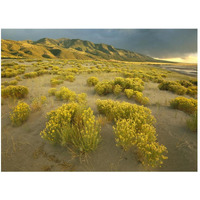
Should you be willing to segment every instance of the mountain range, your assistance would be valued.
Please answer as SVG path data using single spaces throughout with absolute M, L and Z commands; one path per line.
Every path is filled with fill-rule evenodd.
M 43 38 L 37 41 L 27 40 L 20 41 L 8 40 L 1 40 L 1 58 L 36 58 L 43 59 L 41 58 L 58 59 L 70 59 L 93 60 L 116 60 L 123 61 L 144 62 L 156 62 L 160 61 L 151 57 L 138 53 L 127 50 L 121 49 L 116 48 L 111 45 L 103 44 L 96 44 L 92 42 L 78 39 L 69 39 L 65 38 L 57 39 Z

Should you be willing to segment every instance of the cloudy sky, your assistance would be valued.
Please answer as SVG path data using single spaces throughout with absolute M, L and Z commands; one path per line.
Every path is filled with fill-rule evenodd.
M 35 41 L 42 38 L 46 37 L 55 39 L 62 38 L 78 39 L 87 40 L 91 41 L 95 43 L 104 43 L 112 45 L 117 48 L 125 49 L 141 53 L 156 58 L 182 62 L 197 62 L 197 29 L 2 29 L 1 36 L 2 34 L 2 39 L 21 40 L 31 40 Z

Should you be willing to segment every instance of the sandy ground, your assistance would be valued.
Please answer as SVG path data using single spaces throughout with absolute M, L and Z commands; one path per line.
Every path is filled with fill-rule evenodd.
M 190 131 L 186 125 L 186 121 L 190 116 L 181 111 L 171 109 L 169 106 L 169 101 L 178 96 L 170 92 L 158 90 L 157 83 L 145 83 L 144 96 L 149 97 L 150 101 L 149 107 L 157 121 L 156 128 L 158 136 L 158 140 L 160 144 L 164 144 L 168 150 L 168 160 L 165 161 L 162 168 L 148 169 L 144 168 L 138 161 L 133 149 L 128 152 L 124 153 L 121 148 L 115 146 L 114 134 L 111 122 L 105 122 L 101 129 L 102 141 L 96 151 L 91 153 L 86 156 L 78 156 L 72 151 L 63 147 L 52 145 L 40 137 L 40 133 L 45 127 L 46 117 L 46 113 L 62 105 L 63 101 L 56 101 L 54 97 L 48 97 L 48 101 L 41 111 L 31 113 L 30 117 L 26 123 L 19 127 L 12 127 L 9 118 L 9 113 L 11 109 L 17 103 L 6 99 L 1 107 L 1 170 L 4 171 L 197 171 L 197 134 Z M 88 104 L 93 110 L 95 115 L 99 116 L 95 103 L 96 99 L 110 99 L 135 103 L 134 100 L 128 100 L 123 94 L 119 97 L 111 95 L 100 97 L 94 93 L 94 88 L 86 86 L 86 79 L 91 76 L 97 76 L 94 74 L 85 74 L 76 76 L 76 81 L 72 83 L 66 81 L 61 85 L 56 87 L 66 86 L 77 93 L 86 92 Z M 29 103 L 33 97 L 44 95 L 48 96 L 48 90 L 50 87 L 50 75 L 45 75 L 32 79 L 23 80 L 19 83 L 28 87 L 30 92 L 25 101 Z M 102 80 L 106 79 L 111 80 L 118 74 L 103 74 L 98 77 Z

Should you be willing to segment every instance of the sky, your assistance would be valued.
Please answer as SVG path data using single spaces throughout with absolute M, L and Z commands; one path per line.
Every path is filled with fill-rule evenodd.
M 31 40 L 35 41 L 40 39 L 46 37 L 54 39 L 62 38 L 77 39 L 87 40 L 96 43 L 103 43 L 112 45 L 116 48 L 126 49 L 132 51 L 144 54 L 155 58 L 173 61 L 193 63 L 197 63 L 197 29 L 2 29 L 1 32 L 2 39 L 19 40 Z

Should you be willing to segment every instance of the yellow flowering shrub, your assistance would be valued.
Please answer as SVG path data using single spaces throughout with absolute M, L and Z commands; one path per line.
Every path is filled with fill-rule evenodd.
M 21 81 L 22 80 L 20 76 L 16 76 L 15 78 L 17 81 Z
M 93 112 L 90 108 L 86 109 L 86 108 L 78 104 L 73 102 L 74 103 L 64 104 L 56 110 L 51 112 L 47 114 L 48 118 L 48 122 L 46 124 L 46 128 L 40 133 L 41 137 L 53 143 L 62 145 L 66 146 L 67 145 L 71 145 L 78 151 L 82 153 L 95 150 L 100 141 L 100 137 L 99 133 L 100 131 L 100 127 L 93 114 Z
M 137 124 L 137 128 L 138 128 L 143 124 L 153 124 L 157 121 L 155 119 L 151 114 L 151 110 L 148 108 L 134 104 L 129 103 L 110 100 L 99 100 L 99 98 L 96 102 L 99 113 L 106 115 L 106 116 L 109 120 L 113 120 L 116 119 L 116 120 L 121 119 L 131 119 L 135 120 Z
M 186 94 L 187 90 L 187 88 L 186 88 L 179 83 L 180 82 L 174 81 L 164 81 L 162 82 L 161 82 L 158 86 L 160 90 L 167 90 L 173 92 L 177 94 L 182 95 Z
M 170 103 L 170 104 L 172 108 L 180 110 L 185 112 L 189 114 L 192 114 L 197 111 L 197 100 L 192 98 L 190 99 L 183 97 L 178 97 L 176 98 L 171 100 Z
M 53 77 L 50 81 L 51 86 L 54 87 L 58 85 L 63 83 L 64 81 L 63 80 L 59 80 L 54 78 Z
M 13 98 L 23 98 L 27 96 L 29 92 L 27 87 L 19 85 L 17 86 L 11 86 L 13 85 L 9 86 L 5 88 L 4 87 L 1 91 L 1 96 L 4 98 L 12 97 Z
M 50 95 L 54 96 L 57 90 L 56 88 L 50 88 L 48 91 L 49 95 Z
M 114 86 L 113 92 L 115 95 L 119 95 L 121 93 L 122 89 L 122 87 L 121 86 L 117 84 L 117 85 Z
M 67 75 L 65 79 L 66 80 L 70 82 L 74 82 L 75 80 L 75 76 L 73 75 Z
M 143 96 L 142 92 L 140 92 L 136 91 L 134 95 L 134 99 L 137 100 L 135 101 L 143 105 L 145 105 L 149 103 L 149 98 Z
M 87 80 L 87 85 L 90 86 L 95 86 L 99 81 L 99 79 L 95 77 L 89 77 Z
M 115 134 L 116 145 L 121 147 L 126 151 L 130 149 L 131 147 L 136 146 L 137 150 L 138 157 L 144 166 L 149 166 L 154 167 L 161 166 L 162 163 L 163 165 L 163 160 L 167 159 L 168 158 L 164 155 L 167 153 L 167 149 L 164 145 L 160 145 L 155 141 L 157 140 L 156 136 L 156 132 L 155 128 L 151 125 L 147 124 L 142 124 L 141 128 L 139 130 L 137 127 L 136 121 L 131 119 L 121 119 L 116 121 L 116 125 L 113 127 Z
M 10 82 L 6 81 L 1 83 L 1 85 L 7 86 L 12 85 L 17 85 L 18 83 L 18 81 L 16 80 L 11 80 L 13 81 L 8 81 Z
M 187 94 L 191 96 L 196 96 L 197 94 L 197 90 L 198 92 L 197 86 L 189 86 L 187 89 Z
M 24 102 L 18 102 L 17 106 L 15 107 L 10 115 L 10 118 L 13 126 L 19 126 L 23 124 L 28 118 L 30 113 L 30 109 L 29 105 Z
M 38 76 L 37 72 L 28 72 L 30 73 L 25 73 L 23 77 L 26 79 L 30 78 L 34 78 Z
M 155 118 L 151 114 L 151 110 L 143 106 L 139 106 L 135 104 L 131 104 L 126 102 L 121 102 L 110 100 L 97 100 L 96 102 L 98 111 L 102 114 L 104 114 L 111 120 L 115 120 L 115 124 L 113 127 L 115 135 L 116 145 L 122 147 L 126 151 L 130 149 L 131 147 L 135 146 L 137 147 L 138 155 L 139 160 L 141 161 L 143 165 L 148 166 L 154 167 L 159 166 L 163 163 L 163 160 L 168 158 L 163 154 L 167 153 L 167 148 L 163 145 L 158 145 L 156 131 L 153 125 L 155 122 Z
M 72 91 L 65 87 L 61 87 L 60 90 L 58 90 L 55 94 L 56 98 L 61 99 L 59 100 L 63 100 L 70 101 L 68 100 L 72 101 L 76 99 L 76 93 Z
M 113 84 L 109 81 L 101 81 L 103 82 L 98 82 L 95 86 L 95 91 L 96 91 L 98 95 L 108 95 L 106 94 L 112 93 L 113 89 Z
M 124 91 L 126 96 L 128 96 L 126 97 L 130 99 L 132 96 L 133 98 L 133 96 L 135 93 L 135 91 L 131 89 L 125 89 Z

